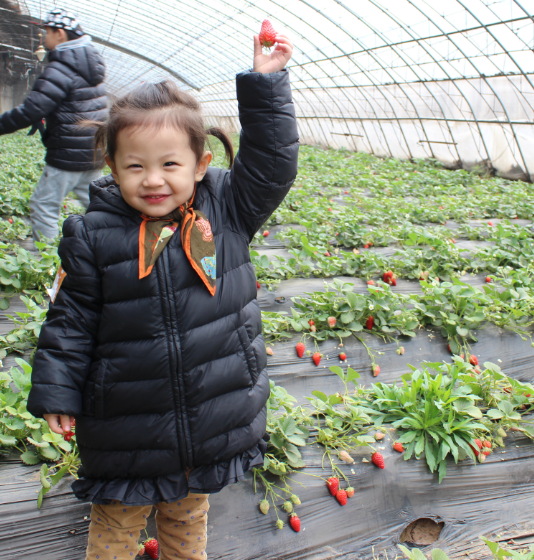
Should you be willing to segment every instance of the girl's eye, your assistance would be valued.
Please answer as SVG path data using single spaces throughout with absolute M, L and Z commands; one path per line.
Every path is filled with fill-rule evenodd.
M 165 164 L 164 162 L 164 167 L 169 167 L 175 165 L 177 165 L 176 162 L 166 162 Z
M 139 164 L 132 164 L 127 167 L 129 168 L 141 168 L 141 165 Z

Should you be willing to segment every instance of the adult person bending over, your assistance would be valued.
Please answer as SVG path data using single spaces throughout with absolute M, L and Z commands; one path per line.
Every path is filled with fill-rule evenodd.
M 105 67 L 103 58 L 93 45 L 89 36 L 84 33 L 74 15 L 62 9 L 55 9 L 47 14 L 44 24 L 46 30 L 45 46 L 49 51 L 49 63 L 36 81 L 32 90 L 21 105 L 0 115 L 0 135 L 14 132 L 32 125 L 42 131 L 42 139 L 46 149 L 46 165 L 30 201 L 30 212 L 34 240 L 45 238 L 52 239 L 58 235 L 58 224 L 61 203 L 72 190 L 86 208 L 89 203 L 89 184 L 100 176 L 103 162 L 94 161 L 94 129 L 80 127 L 77 123 L 82 120 L 105 120 L 107 113 L 107 101 L 104 83 Z M 43 132 L 42 122 L 44 118 L 46 125 Z

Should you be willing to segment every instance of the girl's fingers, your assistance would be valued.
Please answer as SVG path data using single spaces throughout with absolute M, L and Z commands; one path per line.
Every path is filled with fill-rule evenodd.
M 255 57 L 263 54 L 262 51 L 262 47 L 259 40 L 259 35 L 254 35 L 254 55 Z
M 64 432 L 69 432 L 71 429 L 71 425 L 70 416 L 68 415 L 60 415 L 59 417 L 61 425 L 61 429 L 62 428 Z
M 63 434 L 63 430 L 60 425 L 59 423 L 60 417 L 60 415 L 52 414 L 45 414 L 44 417 L 48 424 L 51 431 L 55 433 L 62 434 Z

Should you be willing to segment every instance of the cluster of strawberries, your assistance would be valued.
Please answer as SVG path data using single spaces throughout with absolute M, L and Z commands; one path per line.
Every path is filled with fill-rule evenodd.
M 294 505 L 300 505 L 301 502 L 297 495 L 291 495 L 289 500 L 287 500 L 283 503 L 282 507 L 289 515 L 289 525 L 295 532 L 299 532 L 301 528 L 301 522 L 298 516 L 294 510 Z M 265 515 L 267 515 L 269 511 L 270 507 L 268 500 L 264 499 L 259 503 L 260 511 Z M 278 529 L 283 529 L 284 525 L 283 521 L 281 519 L 277 519 L 276 525 Z
M 343 489 L 339 489 L 339 478 L 334 476 L 327 479 L 327 486 L 332 496 L 334 496 L 340 505 L 342 506 L 346 505 L 348 498 L 352 498 L 355 492 L 354 488 L 350 487 Z
M 306 345 L 302 342 L 296 343 L 296 351 L 299 358 L 303 357 L 306 350 Z M 316 366 L 319 366 L 321 359 L 324 355 L 317 351 L 311 356 L 313 361 Z M 339 353 L 339 359 L 344 362 L 347 358 L 347 354 L 343 351 Z M 310 319 L 311 326 L 314 327 L 314 322 Z
M 152 559 L 158 559 L 159 545 L 157 539 L 153 538 L 149 538 L 139 545 L 138 555 L 142 557 L 145 553 Z
M 475 439 L 474 442 L 476 444 L 476 448 L 474 445 L 470 444 L 469 445 L 480 462 L 484 462 L 486 458 L 492 451 L 492 445 L 490 441 L 486 440 L 482 441 L 479 439 Z

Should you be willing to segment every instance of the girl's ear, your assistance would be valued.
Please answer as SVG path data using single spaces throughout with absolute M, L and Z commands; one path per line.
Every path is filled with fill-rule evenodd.
M 212 159 L 212 153 L 209 151 L 205 151 L 197 165 L 195 176 L 195 181 L 198 182 L 202 180 L 206 173 L 209 165 Z
M 116 184 L 119 185 L 119 181 L 116 169 L 116 167 L 113 161 L 107 156 L 105 156 L 105 160 L 108 166 L 110 167 L 112 175 L 114 179 Z

